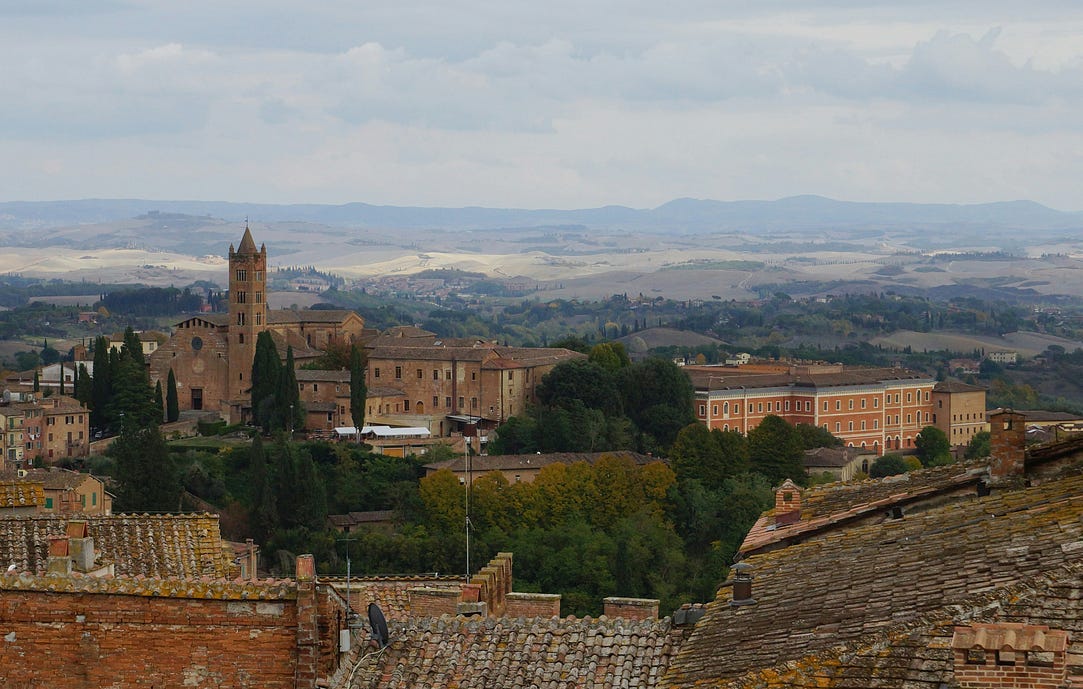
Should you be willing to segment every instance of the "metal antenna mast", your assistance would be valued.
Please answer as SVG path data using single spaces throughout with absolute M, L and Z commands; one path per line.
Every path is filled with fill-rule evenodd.
M 471 445 L 469 437 L 464 437 L 466 444 L 466 474 L 467 474 L 465 499 L 466 503 L 465 529 L 466 537 L 466 582 L 469 583 L 471 574 L 470 563 L 470 534 L 471 530 L 470 509 L 470 500 L 472 485 L 472 476 Z

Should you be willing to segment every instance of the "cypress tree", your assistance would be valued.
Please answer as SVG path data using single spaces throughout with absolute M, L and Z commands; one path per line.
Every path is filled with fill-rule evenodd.
M 76 392 L 76 399 L 89 409 L 92 403 L 93 385 L 90 375 L 85 364 L 80 363 L 78 368 Z
M 365 382 L 365 366 L 360 346 L 354 345 L 351 350 L 350 369 L 350 382 L 351 416 L 353 423 L 357 430 L 358 437 L 360 441 L 361 430 L 364 426 L 367 389 Z
M 39 372 L 36 368 L 34 372 L 33 385 L 33 390 L 35 393 L 40 392 L 40 376 Z
M 97 429 L 103 429 L 108 425 L 109 419 L 107 409 L 112 393 L 112 367 L 113 361 L 110 355 L 109 340 L 104 337 L 100 337 L 95 341 L 94 350 L 94 374 L 92 383 L 91 404 L 91 425 Z
M 279 519 L 274 490 L 261 436 L 257 434 L 253 439 L 250 451 L 249 466 L 250 481 L 253 489 L 251 520 L 255 535 L 263 542 L 274 532 L 278 525 Z
M 279 391 L 277 397 L 279 417 L 282 428 L 290 432 L 304 428 L 304 408 L 300 401 L 298 382 L 297 383 L 292 346 L 288 346 L 286 360 L 282 367 L 279 379 Z
M 267 330 L 258 334 L 251 376 L 251 399 L 253 423 L 261 426 L 266 434 L 279 426 L 276 422 L 276 413 L 275 396 L 279 389 L 279 378 L 281 371 L 281 365 L 273 339 Z
M 155 398 L 155 404 L 159 413 L 159 424 L 164 417 L 164 411 L 165 413 L 162 387 L 160 379 L 155 383 L 155 390 L 154 394 Z
M 170 368 L 167 378 L 166 401 L 166 418 L 168 422 L 176 422 L 179 418 L 179 403 L 177 389 L 176 379 L 172 368 Z

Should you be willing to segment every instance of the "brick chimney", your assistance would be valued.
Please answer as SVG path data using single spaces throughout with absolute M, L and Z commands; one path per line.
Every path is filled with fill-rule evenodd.
M 986 687 L 1025 687 L 1029 689 L 1053 689 L 1066 685 L 1066 651 L 1068 644 L 1068 632 L 1061 630 L 1052 630 L 1046 626 L 1016 623 L 976 624 L 966 627 L 955 627 L 951 644 L 953 654 L 955 679 L 962 689 L 982 689 Z
M 611 618 L 621 618 L 631 620 L 658 619 L 659 599 L 643 599 L 616 597 L 608 597 L 603 600 L 603 614 Z
M 990 415 L 991 437 L 990 478 L 992 483 L 1002 482 L 1024 475 L 1026 424 L 1026 416 L 1009 408 Z
M 783 483 L 775 492 L 775 507 L 774 512 L 776 525 L 786 525 L 795 523 L 800 520 L 802 498 L 801 489 L 790 479 L 786 479 Z

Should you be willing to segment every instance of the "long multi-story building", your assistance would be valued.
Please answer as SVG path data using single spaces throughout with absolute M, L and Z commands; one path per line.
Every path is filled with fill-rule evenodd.
M 847 446 L 866 449 L 878 454 L 913 448 L 916 436 L 926 426 L 932 424 L 934 378 L 899 368 L 857 368 L 834 364 L 809 364 L 778 367 L 768 372 L 750 371 L 740 367 L 685 366 L 695 388 L 695 412 L 698 419 L 712 429 L 733 430 L 745 433 L 754 428 L 768 415 L 776 415 L 793 424 L 803 423 L 822 427 L 841 439 Z
M 402 394 L 389 403 L 394 409 L 371 414 L 373 421 L 397 424 L 426 425 L 434 435 L 444 436 L 467 425 L 476 424 L 492 427 L 524 412 L 528 404 L 535 400 L 536 386 L 558 363 L 585 356 L 567 349 L 508 347 L 485 341 L 443 338 L 416 328 L 400 328 L 391 330 L 367 343 L 367 385 L 371 388 L 390 388 Z

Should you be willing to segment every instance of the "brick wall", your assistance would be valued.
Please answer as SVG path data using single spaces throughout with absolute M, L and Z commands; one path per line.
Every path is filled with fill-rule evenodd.
M 560 616 L 561 595 L 556 594 L 510 592 L 506 596 L 505 616 L 512 618 L 547 618 Z
M 341 666 L 337 632 L 345 626 L 345 601 L 330 587 L 317 583 L 310 555 L 298 558 L 298 581 L 231 582 L 208 579 L 99 578 L 75 576 L 0 575 L 0 687 L 13 678 L 22 686 L 84 687 L 145 686 L 164 689 L 245 687 L 315 689 L 318 678 L 332 676 Z
M 410 607 L 410 614 L 415 617 L 439 617 L 443 615 L 456 615 L 458 603 L 461 599 L 461 591 L 459 585 L 452 588 L 417 587 L 409 589 Z
M 152 686 L 164 689 L 194 687 L 258 686 L 268 689 L 295 687 L 297 624 L 297 606 L 294 600 L 203 600 L 177 596 L 127 595 L 39 590 L 0 590 L 0 665 L 6 678 L 19 680 L 21 686 L 103 687 L 110 686 Z
M 634 620 L 657 619 L 658 615 L 659 599 L 643 599 L 610 597 L 603 599 L 604 615 L 611 618 L 620 618 Z

